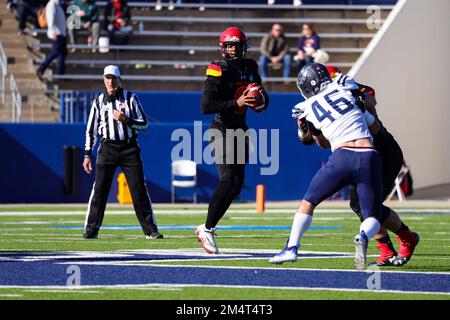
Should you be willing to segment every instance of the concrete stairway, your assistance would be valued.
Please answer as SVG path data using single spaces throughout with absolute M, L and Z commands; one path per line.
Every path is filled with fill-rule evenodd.
M 6 88 L 6 103 L 2 104 L 0 99 L 0 122 L 10 122 L 12 118 L 12 114 L 11 97 L 9 93 L 10 83 L 9 84 L 10 74 L 15 77 L 17 86 L 22 98 L 22 110 L 19 122 L 54 122 L 59 120 L 59 103 L 57 99 L 47 94 L 48 86 L 39 80 L 36 74 L 37 67 L 33 62 L 35 58 L 32 53 L 28 50 L 29 44 L 33 40 L 31 36 L 20 36 L 17 34 L 18 30 L 18 24 L 15 18 L 15 13 L 9 13 L 6 9 L 6 0 L 0 0 L 0 41 L 2 44 L 8 60 L 8 70 Z

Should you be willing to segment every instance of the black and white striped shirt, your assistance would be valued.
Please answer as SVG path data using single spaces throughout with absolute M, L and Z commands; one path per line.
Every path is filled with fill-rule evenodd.
M 148 128 L 148 121 L 137 95 L 119 87 L 117 92 L 112 96 L 105 93 L 100 94 L 94 101 L 91 108 L 87 124 L 85 150 L 85 155 L 90 156 L 97 139 L 98 134 L 104 139 L 116 141 L 126 141 L 137 138 L 137 131 Z M 121 111 L 126 115 L 128 119 L 125 123 L 118 121 L 113 118 L 113 110 Z

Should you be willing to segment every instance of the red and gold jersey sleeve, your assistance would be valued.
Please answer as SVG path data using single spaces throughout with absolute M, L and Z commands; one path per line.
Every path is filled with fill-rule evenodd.
M 222 70 L 221 66 L 212 63 L 208 65 L 206 72 L 206 76 L 219 77 L 223 76 L 222 75 Z

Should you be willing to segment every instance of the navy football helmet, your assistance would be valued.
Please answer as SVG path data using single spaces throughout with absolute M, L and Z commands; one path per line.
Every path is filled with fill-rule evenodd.
M 298 75 L 297 82 L 297 86 L 302 94 L 306 99 L 311 97 L 315 95 L 321 91 L 326 85 L 332 82 L 331 78 L 328 71 L 324 65 L 317 63 L 310 63 L 301 69 Z

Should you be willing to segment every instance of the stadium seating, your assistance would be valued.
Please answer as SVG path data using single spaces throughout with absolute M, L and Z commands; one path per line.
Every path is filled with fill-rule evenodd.
M 220 58 L 217 51 L 218 36 L 222 30 L 231 25 L 237 25 L 247 32 L 250 42 L 249 56 L 257 60 L 259 56 L 259 42 L 275 21 L 283 25 L 292 51 L 295 55 L 299 25 L 306 22 L 314 23 L 317 31 L 321 38 L 321 45 L 330 55 L 329 63 L 348 71 L 367 46 L 376 31 L 368 29 L 366 24 L 368 15 L 364 6 L 318 5 L 305 5 L 299 8 L 288 5 L 277 5 L 273 6 L 244 4 L 205 4 L 206 11 L 199 11 L 201 5 L 189 3 L 179 5 L 173 10 L 156 11 L 153 6 L 139 2 L 131 2 L 134 32 L 128 45 L 124 46 L 111 46 L 108 53 L 93 53 L 86 44 L 87 32 L 77 32 L 76 52 L 68 54 L 66 65 L 66 76 L 52 76 L 47 90 L 74 90 L 89 91 L 102 89 L 101 71 L 105 64 L 115 63 L 121 67 L 127 86 L 137 91 L 160 90 L 199 91 L 204 80 L 204 69 L 210 61 Z M 286 83 L 281 76 L 281 70 L 270 69 L 265 85 L 268 90 L 280 92 L 295 91 L 295 79 L 297 71 L 292 68 L 290 83 Z M 36 65 L 49 52 L 50 44 L 44 30 L 40 30 L 37 38 L 28 37 L 28 47 Z M 386 17 L 392 6 L 382 6 L 382 20 Z M 101 13 L 106 3 L 98 2 Z

